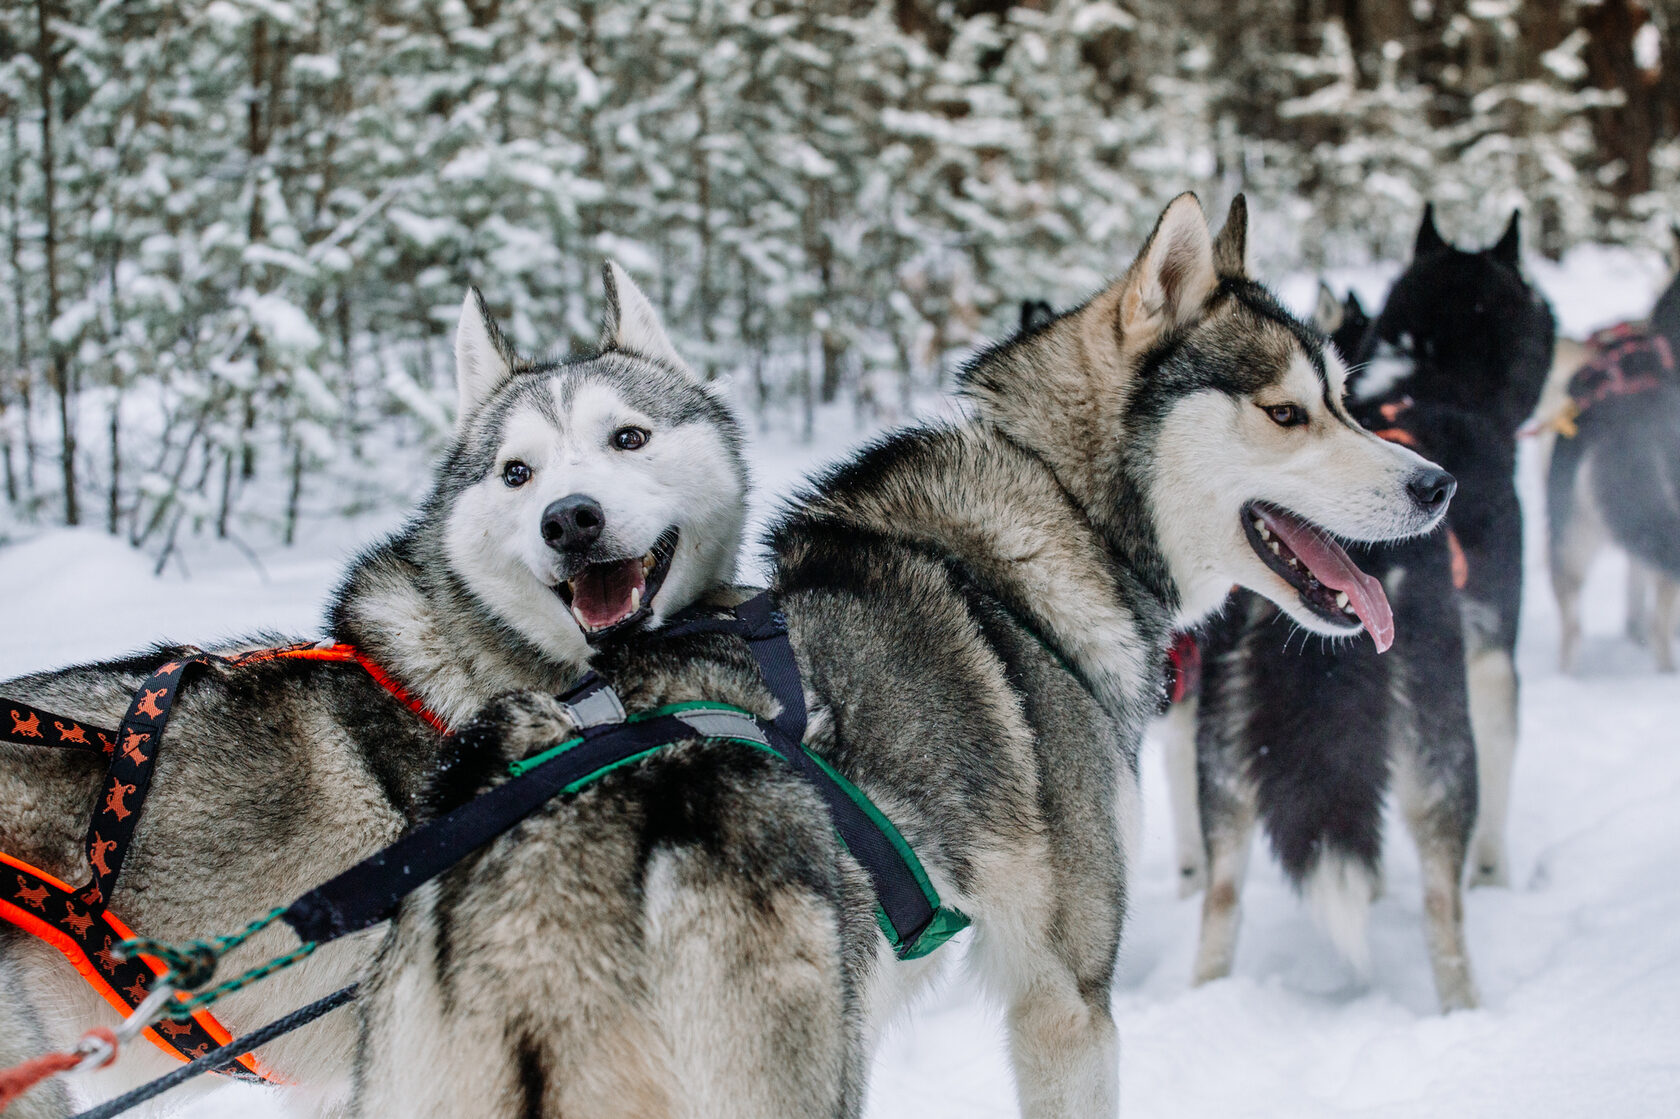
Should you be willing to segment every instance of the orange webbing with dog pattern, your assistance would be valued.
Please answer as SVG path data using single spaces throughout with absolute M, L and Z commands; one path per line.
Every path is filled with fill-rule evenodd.
M 50 944 L 68 960 L 100 996 L 126 1017 L 147 995 L 150 982 L 168 968 L 154 958 L 117 959 L 112 948 L 135 935 L 106 905 L 140 816 L 167 720 L 179 687 L 192 668 L 211 663 L 237 668 L 281 658 L 356 664 L 392 696 L 442 734 L 450 733 L 445 722 L 352 645 L 308 645 L 257 650 L 225 657 L 196 652 L 160 666 L 139 686 L 120 729 L 111 731 L 19 703 L 0 700 L 0 715 L 10 715 L 10 728 L 0 722 L 0 741 L 17 745 L 69 749 L 106 758 L 108 769 L 105 790 L 89 828 L 86 848 L 92 879 L 79 889 L 22 860 L 0 852 L 0 919 Z M 232 1035 L 205 1009 L 182 1019 L 164 1018 L 144 1031 L 147 1038 L 184 1062 L 232 1042 Z M 227 1075 L 267 1083 L 279 1082 L 249 1053 Z

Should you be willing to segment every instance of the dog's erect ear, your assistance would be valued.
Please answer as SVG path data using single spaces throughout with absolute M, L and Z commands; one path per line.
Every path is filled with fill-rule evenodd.
M 1160 335 L 1193 319 L 1219 282 L 1214 268 L 1213 249 L 1204 213 L 1195 194 L 1187 192 L 1174 199 L 1159 218 L 1154 231 L 1127 274 L 1119 302 L 1119 327 L 1126 346 L 1147 346 Z
M 1246 252 L 1247 212 L 1245 195 L 1239 193 L 1233 198 L 1224 224 L 1213 242 L 1213 260 L 1216 273 L 1221 276 L 1248 277 Z
M 1334 333 L 1341 326 L 1345 313 L 1344 305 L 1337 300 L 1333 292 L 1324 282 L 1319 281 L 1313 320 L 1316 328 L 1326 335 Z
M 603 267 L 603 278 L 607 304 L 601 343 L 602 349 L 631 353 L 666 363 L 687 373 L 688 367 L 671 343 L 652 304 L 618 264 L 610 259 Z
M 1496 260 L 1514 267 L 1518 264 L 1520 248 L 1519 226 L 1520 222 L 1520 210 L 1515 210 L 1502 236 L 1489 252 Z
M 1419 258 L 1427 254 L 1446 248 L 1447 244 L 1438 231 L 1435 224 L 1433 203 L 1429 201 L 1426 205 L 1414 246 L 1414 258 Z
M 473 285 L 468 290 L 463 303 L 455 341 L 459 400 L 457 420 L 457 430 L 463 430 L 470 419 L 493 393 L 514 374 L 515 355 L 494 321 L 479 289 Z
M 1345 301 L 1343 318 L 1355 317 L 1369 321 L 1369 317 L 1355 292 L 1350 290 Z

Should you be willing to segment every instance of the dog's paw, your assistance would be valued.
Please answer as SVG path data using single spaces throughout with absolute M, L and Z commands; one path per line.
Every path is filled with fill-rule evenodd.
M 513 761 L 556 744 L 574 735 L 578 728 L 567 707 L 556 696 L 536 691 L 522 691 L 503 694 L 490 701 L 461 731 L 462 739 L 507 761 Z
M 557 697 L 537 692 L 511 692 L 491 700 L 447 742 L 445 752 L 421 796 L 419 811 L 422 818 L 431 818 L 454 810 L 506 776 L 507 764 L 574 736 L 577 727 Z

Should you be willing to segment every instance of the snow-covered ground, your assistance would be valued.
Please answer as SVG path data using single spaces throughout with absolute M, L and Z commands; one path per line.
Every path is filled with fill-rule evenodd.
M 1188 986 L 1200 901 L 1176 898 L 1168 805 L 1159 753 L 1146 752 L 1144 845 L 1133 888 L 1114 1006 L 1121 1033 L 1123 1106 L 1133 1116 L 1658 1116 L 1675 1114 L 1680 1096 L 1680 744 L 1680 680 L 1654 674 L 1648 656 L 1621 637 L 1624 564 L 1601 561 L 1586 591 L 1586 644 L 1578 677 L 1556 671 L 1557 620 L 1543 566 L 1538 463 L 1530 452 L 1520 467 L 1528 507 L 1529 579 L 1521 643 L 1522 725 L 1511 825 L 1513 888 L 1476 890 L 1467 898 L 1469 940 L 1484 1006 L 1447 1017 L 1437 1015 L 1423 945 L 1417 863 L 1401 831 L 1392 827 L 1386 896 L 1374 907 L 1372 976 L 1362 983 L 1340 961 L 1260 847 L 1245 894 L 1245 920 L 1233 977 L 1196 990 Z M 234 550 L 195 549 L 190 579 L 151 576 L 151 561 L 96 532 L 47 532 L 0 549 L 0 585 L 8 588 L 0 677 L 136 648 L 164 636 L 200 642 L 256 628 L 315 635 L 326 596 L 349 552 L 401 517 L 398 511 L 353 523 L 313 523 L 298 548 L 266 554 L 262 573 Z M 945 984 L 891 1031 L 881 1049 L 871 1090 L 871 1119 L 1016 1115 L 1000 1015 L 963 978 L 957 949 Z M 1660 271 L 1583 259 L 1576 270 L 1540 272 L 1571 334 L 1643 311 L 1661 278 Z M 862 435 L 840 418 L 812 449 L 765 437 L 756 456 L 761 507 L 790 488 L 803 469 Z M 259 1090 L 230 1086 L 191 1109 L 196 1119 L 279 1114 Z M 1377 303 L 1391 270 L 1334 276 Z M 1310 306 L 1312 283 L 1296 278 L 1280 286 L 1291 303 Z

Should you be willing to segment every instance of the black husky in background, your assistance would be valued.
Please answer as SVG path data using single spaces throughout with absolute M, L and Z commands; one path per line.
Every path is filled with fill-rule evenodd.
M 1368 427 L 1443 464 L 1460 482 L 1443 531 L 1407 542 L 1352 550 L 1356 564 L 1382 581 L 1395 611 L 1395 644 L 1380 658 L 1370 644 L 1304 636 L 1265 601 L 1240 592 L 1203 634 L 1203 678 L 1197 721 L 1198 792 L 1208 878 L 1195 978 L 1199 982 L 1229 974 L 1234 952 L 1240 891 L 1254 825 L 1262 822 L 1287 873 L 1318 908 L 1333 939 L 1356 966 L 1366 962 L 1365 920 L 1380 879 L 1382 807 L 1391 782 L 1422 859 L 1428 946 L 1443 1009 L 1477 1003 L 1463 941 L 1461 883 L 1482 785 L 1482 828 L 1475 845 L 1474 882 L 1504 881 L 1503 823 L 1515 729 L 1516 678 L 1512 662 L 1521 586 L 1521 517 L 1514 480 L 1516 430 L 1533 409 L 1549 368 L 1553 321 L 1549 308 L 1519 275 L 1517 217 L 1492 249 L 1468 253 L 1445 243 L 1426 209 L 1412 261 L 1360 341 L 1338 329 L 1337 345 L 1359 362 L 1350 375 L 1350 411 Z

